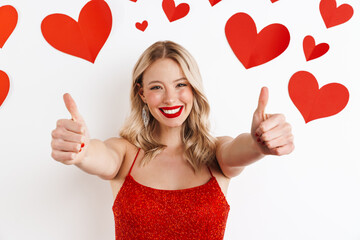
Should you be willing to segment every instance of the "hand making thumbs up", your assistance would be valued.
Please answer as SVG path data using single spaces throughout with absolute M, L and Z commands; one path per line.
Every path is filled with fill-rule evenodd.
M 90 137 L 87 127 L 84 120 L 80 114 L 78 110 L 75 102 L 70 95 L 67 93 L 63 95 L 63 96 L 66 107 L 71 115 L 72 119 L 58 119 L 56 128 L 52 132 L 52 143 L 51 141 L 52 152 L 51 156 L 57 161 L 61 162 L 65 164 L 74 164 L 78 163 L 83 159 L 88 145 L 89 145 Z
M 261 90 L 258 103 L 258 106 L 253 115 L 253 119 L 252 123 L 251 134 L 258 147 L 263 154 L 282 155 L 288 154 L 292 152 L 294 148 L 293 137 L 291 130 L 291 125 L 285 121 L 285 116 L 282 114 L 266 114 L 265 109 L 268 101 L 269 95 L 268 89 L 264 86 Z

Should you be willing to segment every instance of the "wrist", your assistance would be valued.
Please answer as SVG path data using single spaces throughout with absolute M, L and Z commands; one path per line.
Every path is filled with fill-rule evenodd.
M 85 141 L 81 146 L 81 148 L 78 154 L 75 165 L 80 168 L 82 168 L 84 164 L 85 161 L 86 163 L 86 159 L 89 158 L 89 148 L 91 141 L 92 140 L 87 140 L 89 141 Z
M 250 135 L 251 143 L 250 145 L 253 151 L 257 156 L 258 154 L 258 158 L 261 158 L 265 156 L 266 154 L 263 153 L 263 151 L 262 147 L 258 144 L 262 144 L 256 141 L 255 137 L 251 136 Z

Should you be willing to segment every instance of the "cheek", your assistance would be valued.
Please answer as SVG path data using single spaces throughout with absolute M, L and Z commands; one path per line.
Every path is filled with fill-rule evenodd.
M 160 104 L 162 100 L 162 98 L 161 94 L 158 94 L 150 92 L 151 93 L 147 93 L 145 97 L 146 97 L 147 103 L 150 106 L 152 106 Z
M 180 92 L 180 96 L 179 94 L 181 100 L 184 102 L 191 103 L 193 102 L 193 93 L 191 89 L 189 88 L 187 88 Z

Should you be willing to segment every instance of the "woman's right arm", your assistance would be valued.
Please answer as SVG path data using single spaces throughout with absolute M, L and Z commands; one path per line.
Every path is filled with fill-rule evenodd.
M 51 141 L 52 152 L 51 156 L 57 161 L 61 162 L 67 165 L 75 165 L 84 171 L 90 174 L 96 175 L 103 179 L 110 180 L 114 178 L 117 174 L 125 157 L 127 142 L 126 140 L 118 138 L 111 138 L 103 142 L 103 141 L 96 139 L 90 139 L 90 135 L 84 120 L 77 109 L 76 104 L 69 94 L 64 94 L 64 102 L 72 117 L 72 119 L 61 119 L 57 121 L 57 126 L 52 132 L 52 143 Z
M 84 171 L 90 174 L 96 175 L 103 179 L 107 180 L 111 180 L 116 177 L 125 156 L 126 148 L 126 144 L 122 142 L 126 141 L 119 138 L 111 138 L 103 142 L 103 141 L 96 139 L 90 139 L 88 147 L 85 151 L 84 149 L 85 156 L 78 161 L 75 165 Z

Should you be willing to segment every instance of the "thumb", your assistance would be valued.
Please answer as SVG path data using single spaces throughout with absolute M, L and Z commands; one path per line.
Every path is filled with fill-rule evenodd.
M 257 114 L 258 114 L 264 118 L 262 119 L 266 119 L 265 110 L 265 109 L 267 105 L 269 96 L 269 92 L 267 87 L 263 87 L 261 90 L 259 97 L 257 109 L 256 110 Z
M 65 93 L 63 96 L 64 102 L 68 111 L 69 111 L 72 117 L 72 120 L 75 122 L 83 121 L 83 119 L 78 110 L 77 106 L 75 102 L 69 93 Z

